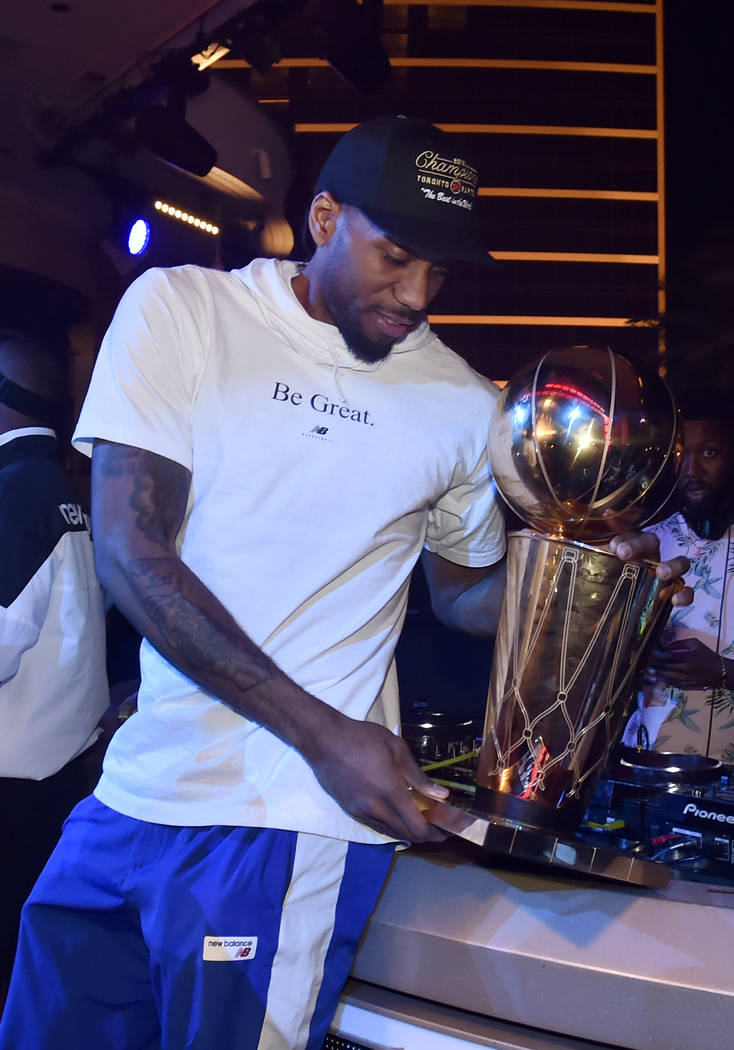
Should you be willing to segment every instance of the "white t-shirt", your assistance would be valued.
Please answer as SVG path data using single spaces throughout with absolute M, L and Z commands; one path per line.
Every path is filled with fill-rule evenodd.
M 183 464 L 193 474 L 188 512 L 178 540 L 182 559 L 224 604 L 247 633 L 299 685 L 354 719 L 373 719 L 398 732 L 400 715 L 392 655 L 404 617 L 410 573 L 423 545 L 457 564 L 479 566 L 496 562 L 504 553 L 504 532 L 486 456 L 487 425 L 498 391 L 437 339 L 426 324 L 401 342 L 384 362 L 368 366 L 354 358 L 333 326 L 314 320 L 304 311 L 290 287 L 297 264 L 257 259 L 243 270 L 227 273 L 190 266 L 146 272 L 125 293 L 103 343 L 73 442 L 86 452 L 96 437 L 144 448 Z M 144 641 L 139 710 L 114 736 L 96 794 L 105 804 L 139 819 L 185 826 L 216 824 L 277 827 L 370 842 L 381 836 L 350 818 L 322 788 L 301 756 L 268 731 L 206 694 Z

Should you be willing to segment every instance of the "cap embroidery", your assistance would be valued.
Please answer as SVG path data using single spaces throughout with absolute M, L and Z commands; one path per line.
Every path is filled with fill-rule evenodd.
M 438 152 L 431 150 L 424 150 L 416 157 L 415 164 L 418 170 L 417 181 L 425 197 L 432 200 L 436 199 L 446 203 L 452 203 L 471 210 L 478 186 L 478 174 L 476 169 L 460 158 L 450 158 L 441 156 Z M 435 194 L 429 187 L 438 187 L 453 194 L 454 198 L 448 197 L 442 192 Z
M 325 162 L 317 183 L 318 189 L 328 189 L 336 198 L 362 210 L 366 217 L 387 235 L 419 255 L 482 262 L 494 262 L 482 242 L 484 236 L 473 227 L 472 218 L 479 187 L 478 171 L 463 151 L 468 148 L 426 120 L 384 116 L 358 125 L 339 141 Z

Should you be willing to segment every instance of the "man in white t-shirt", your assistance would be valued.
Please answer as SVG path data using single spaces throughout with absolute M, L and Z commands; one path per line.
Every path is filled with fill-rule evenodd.
M 487 462 L 486 433 L 497 390 L 440 342 L 426 322 L 426 308 L 443 283 L 446 259 L 490 260 L 471 220 L 479 178 L 462 145 L 425 121 L 387 116 L 361 125 L 340 140 L 322 170 L 308 219 L 316 250 L 307 264 L 260 260 L 230 274 L 190 267 L 147 272 L 125 294 L 103 344 L 74 440 L 92 456 L 93 523 L 101 578 L 120 608 L 144 636 L 138 710 L 114 736 L 95 795 L 75 809 L 51 863 L 29 898 L 0 1047 L 28 1050 L 75 1046 L 79 1031 L 94 1050 L 236 1046 L 240 1050 L 320 1050 L 363 927 L 384 879 L 396 841 L 435 842 L 444 836 L 422 816 L 414 791 L 442 800 L 446 792 L 421 772 L 401 738 L 393 652 L 404 618 L 410 573 L 422 550 L 435 609 L 446 623 L 481 635 L 494 632 L 502 587 L 503 527 Z M 657 549 L 653 538 L 618 540 L 620 555 Z
M 694 603 L 673 610 L 663 643 L 653 656 L 650 679 L 639 697 L 639 707 L 630 720 L 623 741 L 630 746 L 646 745 L 665 752 L 700 754 L 734 763 L 734 548 L 731 541 L 734 528 L 734 442 L 731 395 L 721 390 L 688 390 L 680 396 L 679 405 L 684 422 L 684 460 L 675 495 L 678 509 L 650 530 L 659 538 L 661 557 L 686 556 L 691 564 L 685 580 L 694 592 Z

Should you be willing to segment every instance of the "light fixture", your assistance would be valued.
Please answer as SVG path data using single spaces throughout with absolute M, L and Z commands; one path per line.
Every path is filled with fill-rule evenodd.
M 140 113 L 136 119 L 135 128 L 137 138 L 143 145 L 162 159 L 175 166 L 199 176 L 205 176 L 216 163 L 217 153 L 210 143 L 179 114 L 167 106 L 156 105 Z
M 196 67 L 201 72 L 227 55 L 230 51 L 229 47 L 213 41 L 196 54 L 191 57 L 191 61 Z
M 234 56 L 242 58 L 261 75 L 265 76 L 272 66 L 282 58 L 282 50 L 279 39 L 278 24 L 282 13 L 263 6 L 258 9 L 246 11 L 243 21 L 227 35 L 227 40 L 222 42 Z
M 185 120 L 187 99 L 204 93 L 209 85 L 209 73 L 199 71 L 190 61 L 174 57 L 159 62 L 156 72 L 167 92 L 166 105 L 154 104 L 138 114 L 135 121 L 135 133 L 137 138 L 145 147 L 168 163 L 199 176 L 205 176 L 217 162 L 217 152 L 205 138 Z
M 146 219 L 142 217 L 137 217 L 129 226 L 127 236 L 127 247 L 128 253 L 132 256 L 140 256 L 145 252 L 150 243 L 150 225 Z
M 171 218 L 208 234 L 215 236 L 219 235 L 220 231 L 219 226 L 176 205 L 157 199 L 154 205 L 156 211 Z

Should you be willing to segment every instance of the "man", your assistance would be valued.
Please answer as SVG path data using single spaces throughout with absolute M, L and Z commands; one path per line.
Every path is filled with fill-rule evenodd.
M 684 431 L 684 459 L 676 491 L 677 511 L 651 529 L 659 538 L 662 557 L 686 556 L 692 564 L 685 580 L 694 590 L 694 604 L 673 610 L 664 643 L 652 657 L 651 678 L 640 697 L 640 709 L 632 716 L 623 740 L 633 747 L 640 741 L 665 752 L 696 753 L 734 763 L 734 560 L 731 525 L 734 521 L 734 439 L 731 423 L 731 396 L 718 389 L 687 393 L 679 399 Z
M 306 264 L 261 260 L 228 274 L 188 267 L 145 274 L 124 296 L 103 346 L 75 437 L 81 448 L 92 441 L 93 518 L 101 577 L 121 609 L 144 635 L 139 709 L 114 737 L 95 796 L 76 809 L 58 850 L 25 909 L 25 924 L 0 1047 L 68 1047 L 79 1029 L 94 1048 L 237 1046 L 239 1050 L 320 1050 L 361 933 L 383 881 L 396 842 L 438 842 L 444 836 L 424 819 L 414 792 L 442 800 L 446 793 L 421 772 L 398 735 L 399 713 L 393 653 L 404 616 L 410 573 L 423 547 L 435 609 L 451 625 L 489 634 L 494 629 L 502 586 L 503 526 L 487 464 L 485 434 L 497 391 L 438 341 L 426 323 L 426 309 L 444 279 L 445 259 L 488 259 L 471 225 L 478 175 L 458 145 L 427 122 L 389 116 L 361 125 L 338 143 L 322 170 L 308 220 L 316 251 Z
M 62 462 L 53 423 L 62 390 L 63 369 L 55 356 L 29 336 L 7 329 L 0 331 L 0 633 L 0 827 L 5 861 L 0 912 L 0 992 L 6 987 L 12 966 L 21 907 L 58 839 L 65 816 L 94 786 L 87 749 L 96 740 L 98 719 L 108 704 L 102 595 L 95 575 L 88 520 Z

